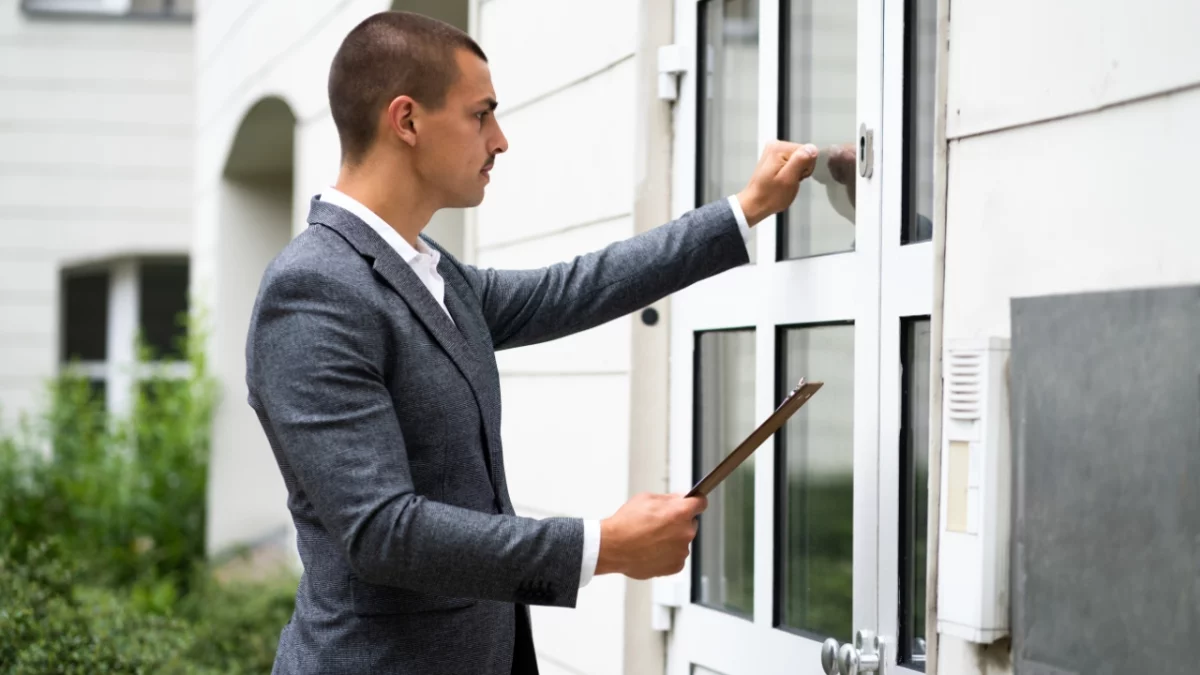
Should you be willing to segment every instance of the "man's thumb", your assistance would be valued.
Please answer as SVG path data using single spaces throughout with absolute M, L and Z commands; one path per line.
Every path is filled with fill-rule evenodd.
M 786 180 L 798 182 L 810 175 L 815 167 L 818 154 L 818 148 L 810 143 L 797 148 L 791 155 L 780 173 L 780 177 Z

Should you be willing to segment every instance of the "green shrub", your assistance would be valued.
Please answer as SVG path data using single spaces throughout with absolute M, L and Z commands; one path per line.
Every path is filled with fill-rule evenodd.
M 0 597 L 4 598 L 0 611 L 0 666 L 11 675 L 44 675 L 52 673 L 67 675 L 102 673 L 153 673 L 186 672 L 179 657 L 189 648 L 192 634 L 182 622 L 166 616 L 140 611 L 113 590 L 104 588 L 77 588 L 79 570 L 57 545 L 44 544 L 26 548 L 24 561 L 0 555 Z
M 36 674 L 151 673 L 166 675 L 234 675 L 270 672 L 280 631 L 291 615 L 296 579 L 290 574 L 272 582 L 216 582 L 205 558 L 206 487 L 214 390 L 200 346 L 204 341 L 194 325 L 181 349 L 191 366 L 186 378 L 158 375 L 140 381 L 128 419 L 110 416 L 88 381 L 69 368 L 49 384 L 44 414 L 23 420 L 14 433 L 0 435 L 0 672 L 16 675 Z M 150 353 L 141 351 L 143 367 L 153 366 Z

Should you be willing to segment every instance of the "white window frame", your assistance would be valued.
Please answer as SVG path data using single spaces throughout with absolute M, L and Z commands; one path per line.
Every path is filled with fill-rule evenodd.
M 107 347 L 105 360 L 62 361 L 59 367 L 91 380 L 103 381 L 105 385 L 105 408 L 108 413 L 120 418 L 127 416 L 132 412 L 137 383 L 156 377 L 166 377 L 172 379 L 185 379 L 191 376 L 191 364 L 185 360 L 167 360 L 139 364 L 136 352 L 136 337 L 139 331 L 140 305 L 140 271 L 144 258 L 123 258 L 105 262 L 82 265 L 67 265 L 64 270 L 68 275 L 79 271 L 104 269 L 110 272 L 108 291 L 108 311 L 105 327 Z M 61 345 L 66 343 L 65 289 L 58 294 L 62 312 Z M 187 255 L 170 256 L 187 260 Z M 61 359 L 63 350 L 60 346 L 59 355 Z

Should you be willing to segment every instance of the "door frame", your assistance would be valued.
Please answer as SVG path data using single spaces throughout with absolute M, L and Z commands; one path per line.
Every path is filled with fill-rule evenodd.
M 900 543 L 895 517 L 900 507 L 901 317 L 933 315 L 933 242 L 900 245 L 900 217 L 903 194 L 904 90 L 904 3 L 858 0 L 856 122 L 874 130 L 873 175 L 857 178 L 855 252 L 776 262 L 778 218 L 768 219 L 755 228 L 757 262 L 709 279 L 675 295 L 672 300 L 670 378 L 670 490 L 687 491 L 693 476 L 693 353 L 696 330 L 755 326 L 755 418 L 761 421 L 776 407 L 776 326 L 855 320 L 854 519 L 854 629 L 873 629 L 886 641 L 889 672 L 917 672 L 895 666 L 899 616 L 882 608 L 899 606 Z M 756 452 L 754 599 L 753 622 L 690 603 L 692 558 L 673 580 L 681 602 L 668 641 L 668 674 L 690 672 L 679 651 L 690 630 L 720 634 L 728 638 L 686 646 L 705 666 L 731 674 L 745 665 L 746 654 L 728 647 L 730 643 L 785 656 L 786 663 L 754 663 L 754 673 L 819 672 L 820 643 L 775 626 L 775 505 L 776 459 L 772 444 Z M 675 15 L 676 44 L 686 66 L 673 116 L 676 141 L 672 159 L 672 216 L 677 217 L 696 207 L 698 15 L 703 0 L 678 0 Z M 757 137 L 759 148 L 780 136 L 780 35 L 788 0 L 759 0 L 759 32 Z

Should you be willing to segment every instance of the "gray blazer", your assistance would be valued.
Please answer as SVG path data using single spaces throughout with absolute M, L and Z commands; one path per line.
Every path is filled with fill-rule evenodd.
M 575 606 L 584 544 L 582 520 L 571 518 L 534 519 L 515 516 L 506 483 L 501 436 L 501 389 L 494 352 L 571 335 L 629 313 L 697 281 L 749 261 L 731 206 L 724 200 L 699 208 L 668 224 L 568 262 L 537 270 L 503 271 L 466 266 L 443 251 L 438 271 L 446 279 L 445 300 L 453 323 L 402 258 L 364 222 L 339 207 L 313 199 L 307 229 L 291 241 L 265 271 L 252 314 L 246 348 L 248 398 L 261 423 L 285 482 L 304 569 L 292 618 L 282 632 L 274 672 L 280 674 L 504 675 L 536 672 L 527 605 Z

